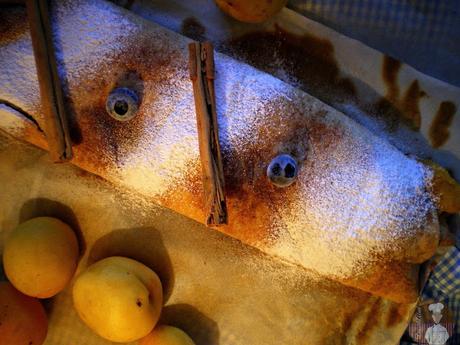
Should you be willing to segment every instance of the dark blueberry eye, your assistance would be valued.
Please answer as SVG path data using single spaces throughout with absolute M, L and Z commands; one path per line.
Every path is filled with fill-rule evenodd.
M 284 170 L 285 172 L 285 177 L 290 178 L 291 178 L 295 177 L 296 171 L 296 170 L 295 166 L 289 163 L 287 164 L 286 165 Z
M 271 172 L 272 170 L 273 175 L 278 176 L 280 176 L 282 170 L 280 165 L 277 163 L 276 162 L 273 166 Z
M 295 180 L 298 172 L 297 163 L 294 158 L 287 154 L 281 154 L 273 159 L 270 163 L 267 169 L 267 175 L 269 179 L 275 186 L 280 187 L 286 187 L 292 184 Z
M 106 103 L 106 109 L 110 116 L 120 121 L 126 121 L 134 117 L 138 111 L 139 103 L 139 99 L 136 93 L 132 90 L 124 87 L 116 88 L 109 94 Z

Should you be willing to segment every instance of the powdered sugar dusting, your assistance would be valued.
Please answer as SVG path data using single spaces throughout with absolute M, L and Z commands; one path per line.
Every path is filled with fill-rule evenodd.
M 6 41 L 4 45 L 0 45 L 0 61 L 2 65 L 2 73 L 0 73 L 0 100 L 6 100 L 10 103 L 14 104 L 21 105 L 23 110 L 30 113 L 34 113 L 39 112 L 40 100 L 39 89 L 31 40 L 27 29 L 12 41 Z M 15 15 L 15 11 L 12 11 L 11 15 Z
M 404 262 L 413 260 L 411 256 L 415 250 L 420 261 L 432 254 L 429 250 L 424 253 L 419 247 L 422 236 L 432 236 L 435 248 L 438 234 L 437 219 L 433 202 L 427 188 L 431 180 L 431 173 L 420 163 L 407 157 L 385 141 L 372 135 L 368 130 L 306 95 L 295 91 L 270 75 L 262 74 L 246 65 L 236 64 L 233 60 L 219 56 L 216 63 L 219 73 L 216 82 L 218 99 L 221 140 L 224 152 L 236 161 L 244 161 L 243 166 L 249 171 L 238 171 L 244 178 L 245 190 L 241 189 L 240 194 L 249 189 L 266 189 L 267 198 L 259 201 L 269 203 L 271 211 L 269 224 L 273 238 L 270 245 L 263 243 L 254 243 L 270 253 L 314 270 L 323 275 L 341 279 L 350 278 L 359 267 L 366 272 L 382 263 L 375 260 L 395 260 Z M 301 156 L 301 168 L 297 183 L 284 191 L 270 188 L 264 184 L 266 167 L 271 157 L 283 152 L 295 153 L 298 159 L 300 146 L 309 146 L 305 162 Z M 311 131 L 316 131 L 319 123 L 327 129 L 323 133 L 304 137 L 300 127 L 298 138 L 290 123 L 294 123 Z M 285 138 L 287 147 L 283 147 L 284 142 L 277 142 L 278 137 Z M 285 197 L 277 199 L 283 192 Z
M 52 6 L 52 25 L 60 76 L 64 86 L 72 79 L 76 81 L 89 77 L 92 71 L 99 70 L 101 64 L 110 64 L 117 55 L 115 53 L 126 46 L 126 40 L 136 33 L 135 30 L 141 30 L 138 25 L 134 25 L 121 14 L 123 10 L 104 1 L 59 1 Z M 12 40 L 7 40 L 0 50 L 0 60 L 3 66 L 0 76 L 0 99 L 7 99 L 10 103 L 22 105 L 25 111 L 36 116 L 36 120 L 42 125 L 43 120 L 40 109 L 40 96 L 31 40 L 27 22 L 23 22 L 27 29 Z M 13 16 L 17 15 L 16 11 L 24 11 L 17 9 L 5 14 Z M 98 55 L 98 59 L 94 59 L 94 54 Z M 71 87 L 66 91 L 71 92 Z
M 235 149 L 241 154 L 254 145 L 260 145 L 258 132 L 264 126 L 268 124 L 266 116 L 270 111 L 272 100 L 281 97 L 287 98 L 290 88 L 286 88 L 286 84 L 270 75 L 261 72 L 245 64 L 237 63 L 233 59 L 221 54 L 216 54 L 216 101 L 218 106 L 220 139 L 222 150 L 229 153 Z
M 229 194 L 230 225 L 222 230 L 264 251 L 325 275 L 341 279 L 351 277 L 358 266 L 370 272 L 391 260 L 410 261 L 406 253 L 418 247 L 418 237 L 427 233 L 436 238 L 437 228 L 428 226 L 435 221 L 434 208 L 426 188 L 430 177 L 422 165 L 398 152 L 395 148 L 328 106 L 269 75 L 220 54 L 216 54 L 216 89 L 220 136 L 224 156 Z M 75 163 L 116 183 L 156 200 L 167 194 L 173 194 L 178 185 L 188 187 L 194 201 L 201 200 L 201 192 L 192 188 L 191 181 L 200 175 L 198 144 L 192 86 L 189 79 L 187 61 L 187 39 L 154 25 L 146 24 L 125 11 L 105 2 L 80 0 L 60 3 L 56 9 L 56 41 L 62 76 L 75 109 L 83 140 L 75 149 Z M 105 111 L 104 102 L 119 76 L 127 70 L 136 70 L 143 86 L 143 95 L 139 113 L 133 120 L 122 124 L 114 122 Z M 287 152 L 299 159 L 300 171 L 297 182 L 288 188 L 280 190 L 270 185 L 265 176 L 267 165 L 275 155 Z M 14 79 L 16 84 L 7 84 L 7 95 L 19 96 L 18 104 L 31 104 L 26 94 L 14 91 L 25 83 L 21 74 L 11 75 L 8 80 Z M 30 43 L 24 41 L 28 51 L 20 53 L 20 48 L 0 49 L 0 54 L 16 54 L 31 58 Z M 28 61 L 26 70 L 32 77 L 32 62 Z M 374 261 L 375 255 L 386 258 L 384 262 Z M 262 239 L 253 236 L 253 232 L 260 232 Z M 180 209 L 180 205 L 172 204 L 172 208 Z
M 167 113 L 169 116 L 162 121 L 160 129 L 157 122 L 145 121 L 145 130 L 142 134 L 141 143 L 137 149 L 128 153 L 122 158 L 121 169 L 119 170 L 120 180 L 144 194 L 159 197 L 176 185 L 184 181 L 190 161 L 199 163 L 199 156 L 196 123 L 194 117 L 194 107 L 192 90 L 183 90 L 184 99 L 178 102 L 171 113 Z
M 324 275 L 339 278 L 349 277 L 356 272 L 357 267 L 372 266 L 372 260 L 385 258 L 406 261 L 408 248 L 416 247 L 422 233 L 429 234 L 436 238 L 439 229 L 431 224 L 437 224 L 434 205 L 426 188 L 429 184 L 432 176 L 421 164 L 408 158 L 383 141 L 358 127 L 353 128 L 344 120 L 341 126 L 346 132 L 333 148 L 324 149 L 313 143 L 310 154 L 299 175 L 297 187 L 292 189 L 293 193 L 290 206 L 279 218 L 276 222 L 282 237 L 270 251 L 285 258 L 298 261 Z
M 132 23 L 129 19 L 125 18 L 125 11 L 104 1 L 64 1 L 57 3 L 53 15 L 54 32 L 57 59 L 61 64 L 61 75 L 64 80 L 70 79 L 79 80 L 90 77 L 93 72 L 100 71 L 102 64 L 109 66 L 123 49 L 127 46 L 128 40 L 140 32 L 142 28 Z

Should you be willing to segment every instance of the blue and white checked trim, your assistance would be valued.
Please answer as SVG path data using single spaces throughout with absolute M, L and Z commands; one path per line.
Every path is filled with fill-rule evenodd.
M 446 305 L 453 314 L 453 318 L 455 323 L 454 333 L 448 343 L 449 344 L 460 344 L 460 250 L 456 247 L 452 247 L 443 257 L 439 263 L 435 267 L 422 293 L 422 300 L 431 299 L 441 302 Z
M 456 247 L 452 247 L 443 257 L 435 267 L 429 279 L 422 292 L 421 300 L 432 300 L 443 303 L 450 311 L 453 315 L 454 326 L 453 333 L 447 343 L 447 345 L 460 345 L 460 250 Z M 401 341 L 399 345 L 409 345 L 418 344 L 420 343 Z
M 460 250 L 456 247 L 454 247 L 447 252 L 436 266 L 429 279 L 427 286 L 424 290 L 428 289 L 435 290 L 441 295 L 448 297 L 458 293 L 460 293 Z

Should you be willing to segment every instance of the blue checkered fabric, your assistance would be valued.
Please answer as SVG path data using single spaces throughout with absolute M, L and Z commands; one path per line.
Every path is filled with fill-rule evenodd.
M 424 290 L 424 294 L 432 294 L 435 290 L 438 297 L 445 296 L 447 298 L 456 294 L 460 294 L 460 250 L 456 247 L 454 247 L 447 252 L 436 266 L 430 277 L 430 278 Z
M 460 250 L 456 247 L 452 247 L 442 258 L 435 267 L 422 293 L 421 300 L 432 300 L 443 303 L 452 313 L 453 319 L 455 323 L 453 333 L 448 340 L 446 345 L 460 345 Z M 401 341 L 399 345 L 405 345 L 420 344 L 408 341 Z
M 458 39 L 460 35 L 460 1 L 455 0 L 311 0 L 289 0 L 288 5 L 293 10 L 333 28 L 346 35 L 357 39 L 372 47 L 407 63 L 426 73 L 456 85 L 460 85 L 460 45 Z
M 447 344 L 451 344 L 460 345 L 460 252 L 459 248 L 453 247 L 447 252 L 435 267 L 422 293 L 422 300 L 431 299 L 441 302 L 446 305 L 453 314 L 453 318 L 455 322 L 454 333 Z

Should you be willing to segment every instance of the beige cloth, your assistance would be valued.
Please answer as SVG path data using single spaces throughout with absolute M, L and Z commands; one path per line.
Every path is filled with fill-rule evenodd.
M 48 163 L 44 152 L 2 136 L 0 140 L 0 251 L 5 236 L 20 221 L 36 215 L 56 215 L 82 230 L 86 243 L 86 251 L 80 267 L 101 257 L 114 254 L 137 256 L 160 272 L 165 283 L 174 271 L 174 284 L 167 283 L 167 291 L 172 290 L 163 318 L 187 331 L 199 345 L 268 344 L 395 344 L 406 324 L 412 307 L 397 305 L 362 292 L 327 280 L 320 280 L 309 272 L 283 264 L 214 231 L 210 231 L 190 220 L 148 203 L 72 166 L 55 166 Z M 290 29 L 296 27 L 299 32 L 315 32 L 324 37 L 330 36 L 340 68 L 347 74 L 357 75 L 382 94 L 385 88 L 379 76 L 382 55 L 310 21 L 297 22 L 290 11 L 285 10 L 280 15 L 280 21 Z M 46 345 L 56 344 L 110 344 L 92 333 L 80 322 L 72 308 L 69 288 L 54 299 L 50 306 L 50 330 Z M 422 133 L 426 134 L 431 119 L 440 101 L 458 99 L 458 90 L 426 77 L 403 64 L 399 78 L 402 91 L 415 79 L 420 80 L 422 87 L 430 96 L 423 98 L 421 109 L 422 117 L 428 121 L 422 121 Z M 453 151 L 459 121 L 456 116 L 452 128 L 452 136 L 444 148 Z M 213 12 L 204 11 L 202 19 L 209 33 L 217 32 L 205 18 Z M 370 63 L 363 63 L 356 70 L 356 56 Z
M 212 231 L 191 220 L 117 189 L 107 182 L 70 165 L 52 165 L 46 153 L 27 144 L 23 144 L 0 132 L 0 253 L 6 236 L 20 222 L 35 216 L 57 216 L 70 224 L 83 235 L 86 248 L 78 270 L 97 259 L 112 255 L 125 255 L 141 260 L 156 270 L 162 279 L 168 297 L 162 316 L 164 321 L 182 328 L 200 345 L 272 345 L 289 344 L 293 345 L 316 344 L 394 344 L 402 333 L 410 315 L 412 306 L 395 304 L 361 291 L 319 278 L 305 270 L 284 264 L 216 231 Z M 45 345 L 103 345 L 112 344 L 91 332 L 79 319 L 72 307 L 71 286 L 47 303 L 50 323 L 48 336 Z

